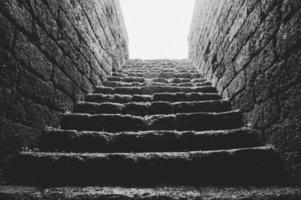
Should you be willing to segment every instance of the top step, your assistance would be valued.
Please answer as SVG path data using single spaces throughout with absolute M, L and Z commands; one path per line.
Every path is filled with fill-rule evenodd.
M 188 59 L 178 60 L 173 60 L 164 59 L 160 60 L 128 60 L 124 67 L 138 67 L 136 68 L 143 67 L 159 67 L 163 68 L 168 67 L 180 67 L 178 66 L 185 67 L 191 67 L 193 66 L 191 62 L 192 61 L 186 60 Z

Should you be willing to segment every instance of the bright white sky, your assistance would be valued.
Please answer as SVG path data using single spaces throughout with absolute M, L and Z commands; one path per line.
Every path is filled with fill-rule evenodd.
M 120 0 L 125 21 L 129 37 L 129 44 L 130 58 L 150 59 L 169 58 L 188 58 L 188 44 L 187 39 L 193 12 L 194 2 L 196 0 Z

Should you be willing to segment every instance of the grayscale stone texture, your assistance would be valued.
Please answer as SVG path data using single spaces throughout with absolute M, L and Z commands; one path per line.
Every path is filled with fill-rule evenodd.
M 296 0 L 196 0 L 194 14 L 189 37 L 189 55 L 194 64 L 200 71 L 203 76 L 213 84 L 224 98 L 229 98 L 234 107 L 241 109 L 244 113 L 244 120 L 254 128 L 261 133 L 261 138 L 265 143 L 274 145 L 281 154 L 283 163 L 289 175 L 296 180 L 301 180 L 301 81 L 301 1 Z
M 115 0 L 7 0 L 0 0 L 0 7 L 0 167 L 4 158 L 8 155 L 18 151 L 22 148 L 35 148 L 41 130 L 47 126 L 57 127 L 61 113 L 71 110 L 73 104 L 80 100 L 96 86 L 101 85 L 106 76 L 111 75 L 113 71 L 119 69 L 128 58 L 128 40 L 119 1 Z

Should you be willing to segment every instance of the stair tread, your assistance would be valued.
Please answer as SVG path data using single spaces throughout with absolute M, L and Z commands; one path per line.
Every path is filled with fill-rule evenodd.
M 160 101 L 167 101 L 171 102 L 184 101 L 192 101 L 213 100 L 220 100 L 221 98 L 220 94 L 214 93 L 183 93 L 177 92 L 179 93 L 155 93 L 151 95 L 143 95 L 111 94 L 90 94 L 84 99 L 88 102 L 116 102 L 120 103 L 139 102 Z
M 181 151 L 202 150 L 225 149 L 260 146 L 259 141 L 255 132 L 246 128 L 231 130 L 207 131 L 200 132 L 194 131 L 151 131 L 129 132 L 112 133 L 106 132 L 78 131 L 55 129 L 46 129 L 40 138 L 40 150 L 48 152 L 51 151 L 76 152 L 138 152 Z
M 102 84 L 107 87 L 143 87 L 148 86 L 152 87 L 154 86 L 173 87 L 198 87 L 209 86 L 213 85 L 209 82 L 193 83 L 192 82 L 176 83 L 157 82 L 143 82 L 145 83 L 137 82 L 130 82 L 112 81 L 107 81 Z M 162 80 L 154 80 L 157 81 L 164 81 Z
M 190 93 L 194 92 L 213 93 L 217 93 L 217 89 L 211 86 L 193 87 L 183 87 L 163 86 L 157 86 L 153 85 L 155 86 L 148 86 L 138 87 L 132 86 L 134 87 L 105 87 L 103 86 L 95 87 L 95 93 L 112 94 L 144 94 L 165 93 L 174 93 L 181 92 Z
M 21 152 L 19 156 L 40 157 L 53 157 L 54 159 L 57 157 L 83 158 L 85 159 L 94 158 L 99 158 L 101 159 L 105 157 L 111 157 L 109 156 L 119 155 L 127 159 L 133 159 L 134 157 L 141 158 L 145 158 L 149 160 L 155 158 L 159 156 L 163 158 L 169 159 L 177 157 L 187 160 L 191 161 L 191 156 L 197 156 L 195 157 L 202 156 L 206 157 L 209 155 L 220 154 L 225 153 L 224 155 L 232 156 L 236 153 L 247 152 L 261 153 L 266 152 L 273 152 L 273 154 L 277 151 L 271 146 L 260 146 L 258 147 L 243 148 L 233 149 L 221 149 L 215 150 L 197 151 L 175 152 L 125 152 L 119 153 L 121 152 L 115 153 L 78 153 L 70 152 L 72 153 L 62 152 Z
M 128 72 L 124 73 L 125 72 L 117 73 L 119 72 L 115 73 L 115 77 L 116 76 L 124 77 L 122 76 L 129 77 L 136 77 L 153 78 L 159 77 L 166 78 L 192 78 L 192 79 L 196 78 L 200 78 L 202 77 L 199 72 L 191 73 L 166 73 L 162 72 L 154 73 L 132 73 Z
M 220 112 L 206 112 L 188 113 L 184 113 L 166 114 L 162 114 L 148 115 L 143 117 L 129 114 L 94 114 L 76 113 L 66 113 L 61 115 L 64 117 L 73 116 L 77 116 L 81 117 L 81 116 L 85 117 L 110 116 L 115 117 L 113 116 L 120 117 L 124 116 L 126 117 L 130 117 L 144 119 L 148 119 L 160 117 L 167 117 L 186 116 L 221 116 L 235 114 L 241 114 L 241 111 L 239 110 L 230 110 L 232 111 Z
M 73 112 L 76 113 L 90 113 L 88 114 L 113 113 L 130 114 L 142 116 L 146 115 L 155 114 L 168 114 L 177 113 L 210 112 L 222 112 L 229 111 L 231 108 L 230 101 L 224 101 L 214 100 L 212 101 L 176 102 L 168 102 L 164 101 L 152 102 L 143 102 L 123 103 L 125 104 L 119 103 L 91 103 L 87 102 L 75 104 Z
M 151 69 L 144 68 L 142 69 L 122 69 L 118 72 L 127 73 L 200 73 L 195 69 L 181 69 L 173 68 L 159 69 L 155 69 L 157 68 Z
M 37 197 L 44 197 L 43 199 L 51 199 L 55 196 L 58 199 L 65 200 L 76 199 L 80 200 L 111 199 L 122 200 L 126 199 L 131 200 L 143 200 L 147 199 L 152 200 L 164 199 L 175 200 L 194 200 L 198 199 L 211 200 L 243 200 L 247 199 L 254 200 L 262 199 L 269 200 L 275 200 L 284 199 L 297 200 L 301 199 L 301 187 L 295 186 L 276 186 L 254 187 L 199 187 L 177 186 L 146 187 L 145 188 L 137 187 L 72 187 L 50 188 L 46 188 L 23 186 L 2 186 L 0 189 L 0 199 L 18 199 L 19 196 L 26 196 L 28 200 L 35 200 L 42 199 Z
M 108 81 L 115 81 L 132 82 L 140 82 L 144 83 L 145 82 L 153 82 L 157 80 L 157 81 L 159 80 L 170 83 L 174 83 L 189 82 L 202 82 L 206 81 L 205 79 L 201 78 L 194 79 L 188 78 L 149 78 L 133 77 L 124 77 L 112 76 L 107 78 Z

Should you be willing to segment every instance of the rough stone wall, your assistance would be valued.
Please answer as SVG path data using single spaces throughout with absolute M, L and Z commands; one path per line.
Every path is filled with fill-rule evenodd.
M 246 121 L 260 132 L 264 142 L 273 145 L 281 152 L 284 164 L 291 177 L 301 180 L 301 47 L 301 0 L 196 0 L 194 15 L 189 38 L 190 52 L 190 58 L 208 80 L 212 81 L 224 98 L 230 98 L 234 106 L 244 111 Z
M 0 161 L 9 154 L 19 151 L 21 147 L 34 148 L 41 129 L 47 126 L 57 127 L 60 113 L 70 110 L 73 103 L 79 100 L 95 86 L 101 84 L 104 78 L 122 65 L 128 57 L 127 42 L 127 35 L 118 0 L 0 0 L 0 7 Z

